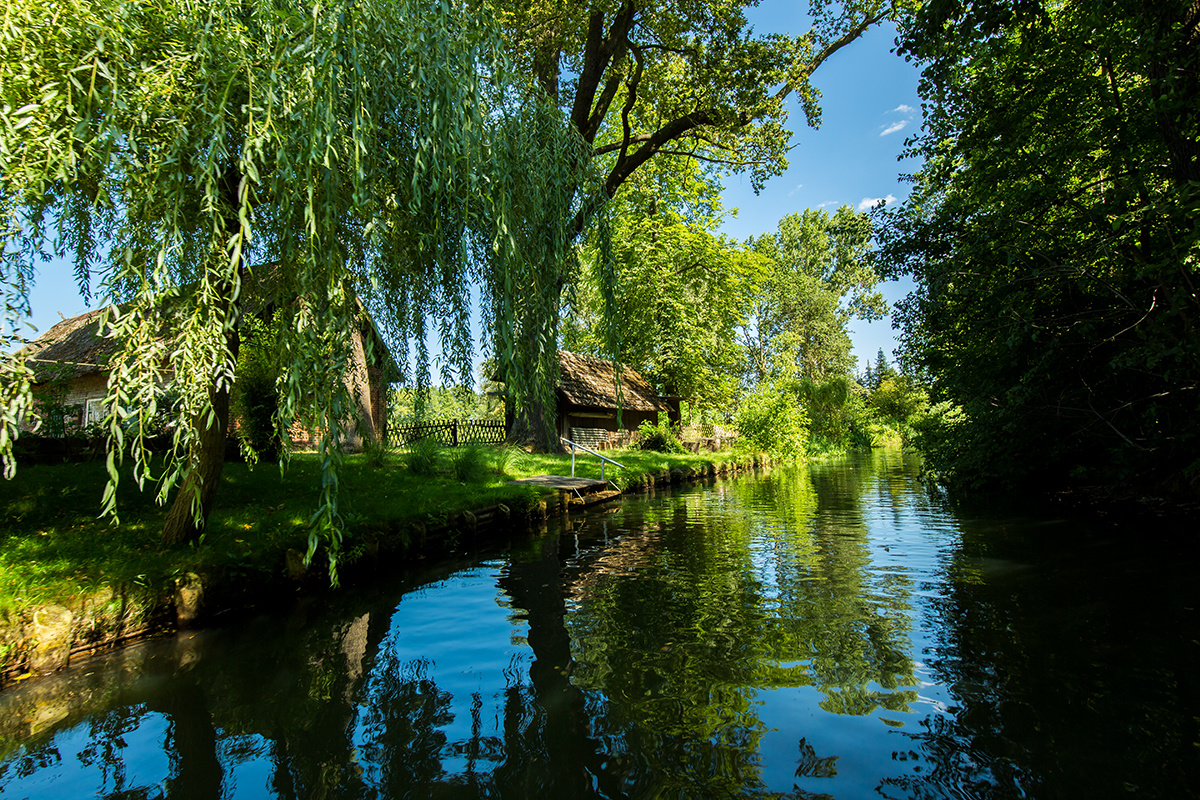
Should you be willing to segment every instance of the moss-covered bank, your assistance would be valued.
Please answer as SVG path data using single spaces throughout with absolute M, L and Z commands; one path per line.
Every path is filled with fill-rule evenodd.
M 306 525 L 319 477 L 315 458 L 299 454 L 284 473 L 270 466 L 228 465 L 222 480 L 219 505 L 200 546 L 164 552 L 157 544 L 163 510 L 127 483 L 122 490 L 120 524 L 96 519 L 104 478 L 103 466 L 93 463 L 23 468 L 13 481 L 0 485 L 0 685 L 59 669 L 71 659 L 133 639 L 201 623 L 217 612 L 289 602 L 299 594 L 329 591 L 328 573 L 320 556 L 305 568 Z M 403 560 L 449 554 L 472 543 L 504 537 L 567 510 L 567 495 L 511 483 L 512 479 L 541 474 L 570 474 L 570 458 L 506 451 L 487 463 L 495 466 L 475 482 L 458 481 L 445 474 L 415 475 L 397 455 L 379 462 L 360 456 L 350 458 L 343 475 L 342 502 L 350 533 L 340 567 L 343 584 L 366 580 L 378 569 Z M 629 468 L 606 473 L 625 492 L 724 476 L 765 464 L 765 457 L 719 453 L 671 455 L 637 451 L 615 451 L 609 454 Z M 598 461 L 580 457 L 575 472 L 584 477 L 599 477 Z

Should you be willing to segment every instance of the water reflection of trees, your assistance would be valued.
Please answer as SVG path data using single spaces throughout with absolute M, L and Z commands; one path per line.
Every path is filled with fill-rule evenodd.
M 1186 539 L 1132 542 L 1128 531 L 1079 521 L 989 520 L 985 518 L 962 520 L 962 542 L 945 565 L 935 610 L 937 642 L 928 660 L 933 675 L 950 693 L 950 708 L 923 721 L 919 732 L 907 732 L 906 766 L 881 786 L 883 796 L 902 798 L 1055 798 L 1127 796 L 1172 798 L 1200 796 L 1200 762 L 1196 755 L 1200 691 L 1195 682 L 1200 626 L 1191 610 L 1200 599 L 1194 572 L 1196 546 L 1189 531 Z
M 635 794 L 685 796 L 707 793 L 712 797 L 762 791 L 758 750 L 765 728 L 757 716 L 755 696 L 762 689 L 813 687 L 825 695 L 820 706 L 835 713 L 866 714 L 877 708 L 904 710 L 915 700 L 913 666 L 908 653 L 908 592 L 879 589 L 872 576 L 865 530 L 854 506 L 818 509 L 818 493 L 803 471 L 777 474 L 769 480 L 722 485 L 709 492 L 676 496 L 667 504 L 648 507 L 623 522 L 632 531 L 614 542 L 570 584 L 576 611 L 568 618 L 576 663 L 574 681 L 594 698 L 594 729 L 610 752 L 626 754 L 630 762 L 628 782 Z
M 473 693 L 440 686 L 431 656 L 412 658 L 401 644 L 404 631 L 391 612 L 399 598 L 364 598 L 327 613 L 318 603 L 231 633 L 186 640 L 107 676 L 94 704 L 112 708 L 92 715 L 82 756 L 105 774 L 100 782 L 109 797 L 157 796 L 161 778 L 172 796 L 220 797 L 243 772 L 264 783 L 263 792 L 283 798 L 546 796 L 579 798 L 637 796 L 778 796 L 764 784 L 759 752 L 767 729 L 759 717 L 759 691 L 812 689 L 830 713 L 864 715 L 881 708 L 902 711 L 915 699 L 908 639 L 910 588 L 903 577 L 875 572 L 862 511 L 832 496 L 874 491 L 876 470 L 866 469 L 848 479 L 808 472 L 777 472 L 768 480 L 731 482 L 653 503 L 628 501 L 620 512 L 594 516 L 569 533 L 536 538 L 514 552 L 496 579 L 516 637 L 522 633 L 531 653 Z M 170 763 L 151 785 L 125 773 L 125 733 L 156 724 L 166 728 L 160 744 Z M 62 765 L 51 736 L 0 768 L 0 788 Z M 796 776 L 819 777 L 836 774 L 836 757 L 800 740 Z M 82 704 L 62 719 L 76 735 L 88 709 Z M 448 637 L 471 637 L 472 630 L 447 631 Z

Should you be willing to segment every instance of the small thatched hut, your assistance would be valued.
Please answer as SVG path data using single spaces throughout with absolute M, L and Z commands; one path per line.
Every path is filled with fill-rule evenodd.
M 120 342 L 100 335 L 102 308 L 59 322 L 19 351 L 34 372 L 34 391 L 44 393 L 52 383 L 65 384 L 66 392 L 61 401 L 67 408 L 77 409 L 71 422 L 84 426 L 97 422 L 104 416 L 103 400 L 106 394 L 109 375 L 109 362 L 120 350 Z M 372 321 L 364 312 L 362 324 L 353 333 L 351 363 L 346 382 L 358 407 L 358 419 L 347 443 L 352 448 L 360 446 L 362 437 L 367 435 L 386 436 L 388 383 L 397 369 L 388 349 Z M 293 447 L 310 447 L 318 436 L 297 423 L 289 433 Z M 374 357 L 368 362 L 367 342 Z
M 66 384 L 66 394 L 62 401 L 66 406 L 79 408 L 78 424 L 86 426 L 103 418 L 102 401 L 106 392 L 108 377 L 108 361 L 121 349 L 118 341 L 100 336 L 99 326 L 103 308 L 74 317 L 63 319 L 19 351 L 33 371 L 35 392 L 56 381 Z
M 631 367 L 622 366 L 618 388 L 617 375 L 612 361 L 559 350 L 560 380 L 556 394 L 559 435 L 587 446 L 592 446 L 608 440 L 621 431 L 636 431 L 642 421 L 658 422 L 659 412 L 667 414 L 672 425 L 680 422 L 679 398 L 659 396 L 643 376 Z M 618 404 L 622 412 L 618 421 Z

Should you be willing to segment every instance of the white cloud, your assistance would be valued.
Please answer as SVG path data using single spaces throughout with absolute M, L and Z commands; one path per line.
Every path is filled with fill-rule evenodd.
M 910 115 L 914 113 L 915 109 L 913 107 L 906 104 L 902 104 L 893 109 L 890 113 L 901 113 Z
M 895 122 L 894 122 L 884 128 L 880 134 L 880 136 L 885 136 L 903 129 L 908 125 L 909 120 L 900 120 Z
M 864 197 L 857 207 L 858 211 L 865 211 L 881 205 L 886 206 L 894 203 L 898 200 L 893 194 L 889 193 L 886 197 L 880 198 L 870 198 Z
M 794 189 L 787 193 L 787 196 L 790 197 L 792 196 L 803 187 L 803 184 L 797 184 Z

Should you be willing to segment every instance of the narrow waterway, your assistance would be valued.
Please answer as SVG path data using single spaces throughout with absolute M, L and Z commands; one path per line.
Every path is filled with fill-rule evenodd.
M 1115 523 L 1025 514 L 1021 501 L 970 512 L 948 508 L 920 485 L 913 456 L 881 450 L 841 461 L 619 501 L 500 551 L 397 576 L 391 584 L 300 604 L 288 614 L 156 640 L 78 664 L 63 675 L 0 694 L 0 792 L 6 798 L 589 798 L 1072 798 L 1200 796 L 1200 596 L 1194 536 L 1146 519 Z

